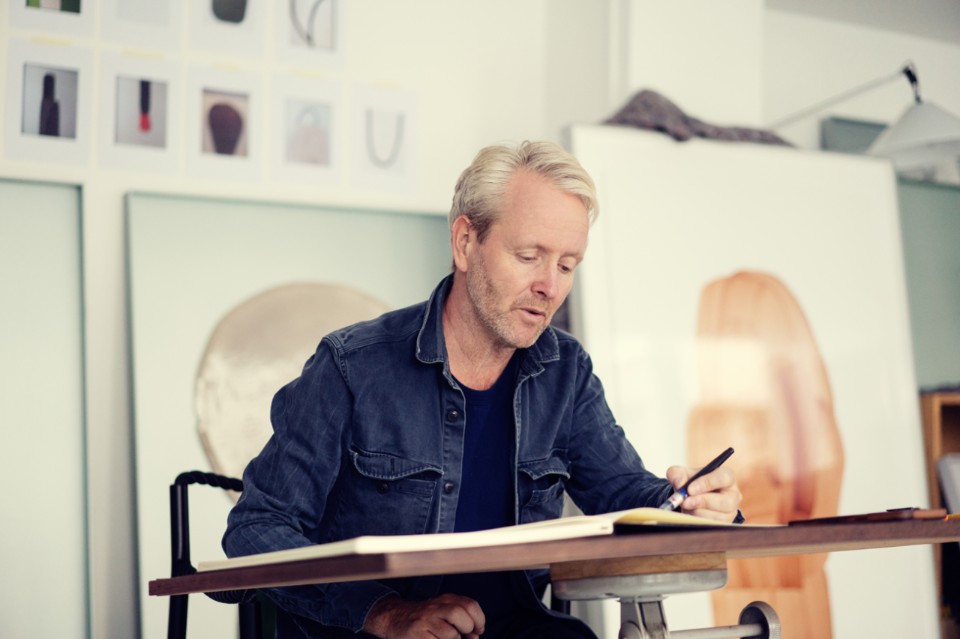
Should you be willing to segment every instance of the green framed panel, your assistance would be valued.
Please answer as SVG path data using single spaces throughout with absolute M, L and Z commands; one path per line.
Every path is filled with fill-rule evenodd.
M 126 200 L 136 479 L 142 639 L 165 637 L 167 599 L 147 596 L 148 580 L 170 575 L 168 487 L 181 471 L 215 470 L 205 450 L 199 429 L 200 373 L 211 336 L 251 300 L 300 284 L 332 285 L 378 300 L 387 308 L 399 308 L 425 299 L 438 281 L 451 269 L 448 224 L 443 215 L 212 199 L 133 193 Z M 224 556 L 219 543 L 232 500 L 222 491 L 197 486 L 190 491 L 190 530 L 193 562 Z M 236 623 L 236 609 L 201 597 L 190 597 L 187 636 L 225 636 Z M 253 410 L 267 421 L 271 393 L 299 372 L 325 332 L 317 321 L 316 335 L 296 358 L 295 370 L 270 390 L 267 398 L 243 414 L 245 421 Z M 256 326 L 251 342 L 268 341 Z M 229 368 L 225 376 L 232 382 L 239 376 L 236 368 Z
M 0 430 L 3 436 L 4 461 L 0 466 L 0 482 L 4 487 L 3 542 L 0 546 L 0 563 L 6 576 L 0 583 L 0 626 L 7 637 L 88 637 L 90 633 L 86 474 L 81 226 L 81 189 L 76 185 L 0 180 L 0 284 L 0 408 Z
M 924 390 L 947 386 L 956 388 L 960 382 L 960 273 L 960 186 L 907 180 L 901 178 L 898 182 L 898 195 L 906 277 L 917 383 Z
M 960 252 L 956 249 L 960 241 L 960 185 L 914 180 L 901 177 L 897 179 L 897 193 L 916 380 L 921 390 L 960 386 L 960 286 Z M 875 138 L 885 128 L 884 124 L 835 117 L 821 121 L 821 147 L 826 150 L 856 154 L 865 152 Z
M 821 149 L 853 154 L 864 154 L 873 142 L 886 128 L 886 124 L 836 117 L 823 118 L 820 123 Z

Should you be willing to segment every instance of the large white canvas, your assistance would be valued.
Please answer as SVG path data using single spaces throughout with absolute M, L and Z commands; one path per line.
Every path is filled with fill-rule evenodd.
M 257 293 L 291 282 L 322 282 L 347 286 L 397 308 L 426 299 L 435 284 L 449 271 L 450 255 L 446 217 L 435 215 L 297 206 L 265 202 L 247 202 L 132 194 L 127 200 L 130 315 L 131 323 L 141 618 L 141 638 L 150 639 L 166 636 L 168 599 L 147 596 L 148 581 L 170 575 L 170 541 L 168 487 L 181 471 L 212 470 L 201 445 L 194 408 L 194 390 L 200 364 L 211 334 L 224 314 Z M 189 489 L 192 563 L 223 557 L 220 541 L 232 501 L 220 490 L 196 485 Z M 216 603 L 201 595 L 190 596 L 187 636 L 227 637 L 236 625 L 236 607 Z M 313 353 L 303 352 L 303 363 Z
M 577 283 L 578 331 L 589 349 L 616 415 L 650 469 L 661 474 L 671 464 L 686 463 L 686 423 L 698 391 L 693 344 L 700 291 L 707 282 L 745 268 L 771 272 L 787 283 L 804 310 L 819 343 L 830 377 L 845 458 L 839 512 L 847 514 L 926 504 L 921 434 L 912 361 L 894 176 L 888 164 L 876 160 L 761 145 L 699 140 L 678 143 L 663 134 L 617 127 L 581 126 L 571 129 L 571 148 L 598 183 L 601 209 Z M 833 553 L 826 562 L 835 637 L 937 636 L 938 630 L 930 547 Z M 673 630 L 713 624 L 709 593 L 668 597 L 666 614 Z

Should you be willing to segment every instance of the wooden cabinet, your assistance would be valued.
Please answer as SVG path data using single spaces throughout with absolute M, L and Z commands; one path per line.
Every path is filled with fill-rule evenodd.
M 943 503 L 936 470 L 936 462 L 943 454 L 960 452 L 960 392 L 932 392 L 921 394 L 921 408 L 924 432 L 924 439 L 928 480 L 928 486 L 931 507 L 942 507 Z
M 936 465 L 939 458 L 945 454 L 960 452 L 960 392 L 930 392 L 921 394 L 920 400 L 923 425 L 928 486 L 931 507 L 944 507 L 938 479 Z M 957 614 L 951 615 L 944 599 L 955 599 L 960 588 L 960 575 L 957 570 L 958 555 L 956 544 L 949 547 L 938 545 L 934 546 L 935 569 L 938 599 L 943 605 L 942 629 L 941 633 L 942 639 L 952 639 L 960 637 L 960 624 L 957 619 Z

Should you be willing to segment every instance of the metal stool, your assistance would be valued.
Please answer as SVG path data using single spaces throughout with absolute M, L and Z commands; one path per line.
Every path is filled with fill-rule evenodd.
M 752 602 L 740 613 L 739 625 L 674 631 L 668 630 L 662 603 L 666 595 L 713 590 L 723 587 L 727 581 L 726 557 L 723 552 L 632 558 L 613 560 L 564 562 L 551 566 L 552 590 L 558 598 L 568 600 L 590 600 L 616 598 L 620 601 L 621 621 L 618 639 L 727 639 L 740 638 L 781 639 L 779 618 L 773 608 L 764 602 Z

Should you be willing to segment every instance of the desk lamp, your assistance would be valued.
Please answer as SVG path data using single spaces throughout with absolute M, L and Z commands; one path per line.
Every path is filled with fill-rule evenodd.
M 914 94 L 914 103 L 905 110 L 897 120 L 883 131 L 866 151 L 868 155 L 890 159 L 898 173 L 924 176 L 929 177 L 939 163 L 949 159 L 956 161 L 960 156 L 960 118 L 932 103 L 923 101 L 920 94 L 919 83 L 915 67 L 908 62 L 894 74 L 880 78 L 833 97 L 797 113 L 772 123 L 769 127 L 774 130 L 809 116 L 826 108 L 899 78 L 902 74 L 908 79 Z

